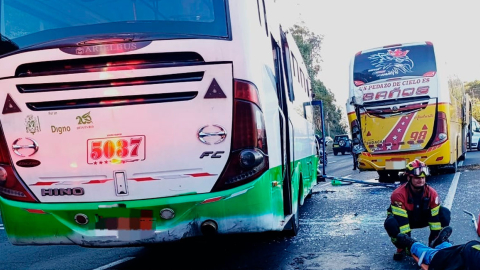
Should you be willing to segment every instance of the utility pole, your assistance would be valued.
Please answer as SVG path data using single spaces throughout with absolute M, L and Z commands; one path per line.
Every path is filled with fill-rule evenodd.
M 327 125 L 327 136 L 330 136 L 331 138 L 330 133 L 330 126 L 329 122 L 328 111 L 325 115 L 325 121 Z

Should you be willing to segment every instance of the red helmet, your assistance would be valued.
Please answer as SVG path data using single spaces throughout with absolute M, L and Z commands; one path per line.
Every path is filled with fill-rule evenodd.
M 413 176 L 420 177 L 425 177 L 429 175 L 430 175 L 429 170 L 429 169 L 425 163 L 417 159 L 415 159 L 415 160 L 407 164 L 406 169 L 406 174 Z

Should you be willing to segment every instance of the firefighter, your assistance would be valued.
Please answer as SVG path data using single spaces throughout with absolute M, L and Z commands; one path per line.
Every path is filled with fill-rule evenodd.
M 429 265 L 429 270 L 474 270 L 479 269 L 480 261 L 480 241 L 476 240 L 470 241 L 464 244 L 458 245 L 452 245 L 448 239 L 452 232 L 452 228 L 448 226 L 441 230 L 440 234 L 435 240 L 432 247 L 428 247 L 422 243 L 412 238 L 406 234 L 399 234 L 397 237 L 397 243 L 410 250 L 412 254 L 416 255 L 419 260 L 419 264 Z
M 402 260 L 409 250 L 404 248 L 397 244 L 397 235 L 400 233 L 411 236 L 411 229 L 422 228 L 429 226 L 430 230 L 428 242 L 430 247 L 433 243 L 433 240 L 438 236 L 441 229 L 449 225 L 450 221 L 450 210 L 440 205 L 440 199 L 435 189 L 426 184 L 426 178 L 429 174 L 429 169 L 426 164 L 417 159 L 407 164 L 405 171 L 406 182 L 393 191 L 390 199 L 391 203 L 387 211 L 387 217 L 384 223 L 384 226 L 392 242 L 397 248 L 397 250 L 393 257 L 394 260 Z

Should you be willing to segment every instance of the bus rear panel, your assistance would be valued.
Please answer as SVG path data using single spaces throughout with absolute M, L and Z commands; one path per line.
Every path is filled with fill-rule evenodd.
M 11 242 L 17 245 L 44 244 L 76 244 L 86 246 L 123 246 L 168 241 L 210 233 L 258 232 L 283 229 L 283 208 L 272 208 L 272 181 L 283 173 L 279 167 L 270 168 L 265 123 L 257 87 L 254 83 L 234 78 L 234 63 L 218 48 L 225 48 L 232 38 L 227 2 L 223 0 L 191 1 L 155 1 L 156 5 L 135 1 L 80 1 L 65 3 L 61 1 L 16 1 L 4 0 L 5 16 L 1 21 L 3 31 L 0 46 L 0 87 L 3 91 L 4 108 L 1 116 L 0 161 L 0 206 L 6 231 Z

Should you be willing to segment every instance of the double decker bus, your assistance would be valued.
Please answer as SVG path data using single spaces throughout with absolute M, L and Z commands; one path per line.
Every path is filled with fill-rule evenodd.
M 358 168 L 365 171 L 374 170 L 378 172 L 380 182 L 392 182 L 398 180 L 398 172 L 405 168 L 406 164 L 415 159 L 423 160 L 434 171 L 445 170 L 456 172 L 459 160 L 466 158 L 466 136 L 468 128 L 468 113 L 465 109 L 468 98 L 461 80 L 449 68 L 442 56 L 432 42 L 417 42 L 415 43 L 397 44 L 361 51 L 352 58 L 350 66 L 350 88 L 347 110 L 354 146 L 357 151 Z
M 299 209 L 316 184 L 318 157 L 315 146 L 310 84 L 305 64 L 292 36 L 282 29 L 274 0 L 245 1 L 241 0 L 117 0 L 66 1 L 54 0 L 0 0 L 1 11 L 0 76 L 1 123 L 0 146 L 0 210 L 9 241 L 15 245 L 70 244 L 93 247 L 127 246 L 163 242 L 204 235 L 273 231 L 295 236 L 299 228 Z

